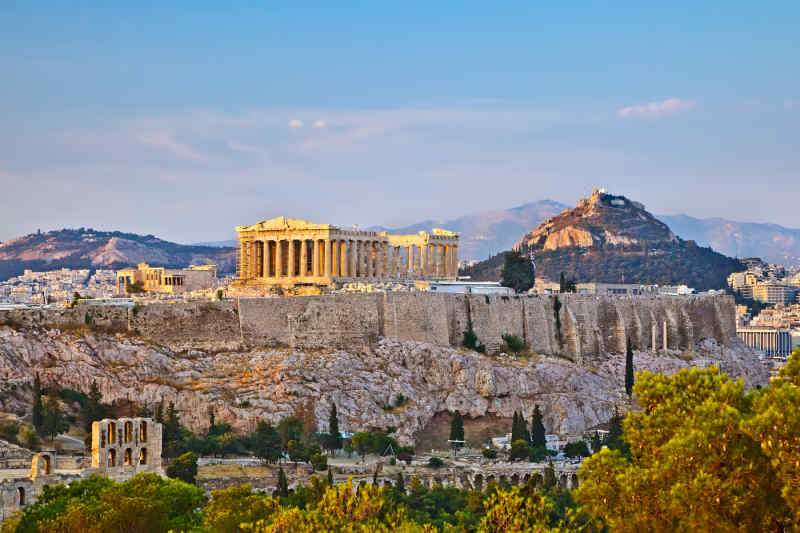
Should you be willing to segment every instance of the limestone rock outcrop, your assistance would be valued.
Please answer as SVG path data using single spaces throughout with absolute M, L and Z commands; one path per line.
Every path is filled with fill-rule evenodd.
M 213 407 L 217 420 L 231 423 L 238 430 L 251 430 L 260 418 L 276 422 L 306 400 L 313 400 L 319 428 L 324 431 L 330 402 L 336 402 L 342 430 L 354 431 L 395 426 L 400 442 L 411 443 L 437 412 L 457 409 L 471 417 L 493 416 L 508 417 L 519 408 L 529 418 L 536 403 L 543 408 L 547 430 L 570 436 L 609 419 L 615 406 L 625 407 L 623 354 L 583 357 L 580 364 L 563 357 L 532 355 L 529 359 L 502 355 L 491 357 L 454 347 L 418 341 L 401 341 L 383 338 L 369 346 L 348 350 L 307 350 L 287 348 L 269 348 L 219 352 L 192 350 L 177 351 L 123 334 L 92 332 L 78 336 L 56 330 L 33 328 L 14 329 L 4 326 L 0 328 L 0 393 L 7 397 L 4 384 L 30 380 L 37 371 L 44 383 L 86 391 L 96 379 L 105 401 L 132 400 L 153 408 L 159 401 L 174 402 L 184 424 L 196 430 L 206 429 L 208 409 Z M 767 383 L 767 373 L 753 353 L 735 339 L 725 346 L 706 338 L 692 352 L 674 351 L 659 355 L 638 351 L 634 358 L 636 370 L 652 370 L 669 374 L 692 365 L 704 366 L 716 364 L 731 375 L 743 378 L 748 386 Z M 399 392 L 411 400 L 404 406 L 385 410 Z M 4 409 L 23 411 L 28 407 L 18 402 Z

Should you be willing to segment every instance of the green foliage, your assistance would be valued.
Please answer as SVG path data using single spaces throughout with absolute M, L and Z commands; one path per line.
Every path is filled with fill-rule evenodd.
M 444 461 L 440 458 L 435 456 L 431 456 L 433 457 L 430 457 L 427 463 L 428 467 L 436 469 L 440 468 L 444 466 Z
M 281 455 L 281 437 L 277 430 L 270 424 L 264 421 L 259 421 L 254 435 L 252 439 L 253 445 L 253 450 L 257 457 L 268 463 L 273 463 L 279 460 Z
M 95 476 L 74 482 L 67 486 L 62 485 L 45 488 L 37 501 L 25 507 L 14 531 L 18 533 L 64 533 L 68 532 L 101 533 L 112 531 L 122 531 L 134 533 L 166 533 L 170 531 L 188 531 L 200 526 L 201 515 L 195 512 L 205 501 L 202 490 L 179 481 L 165 479 L 153 474 L 139 474 L 127 482 L 117 483 L 105 477 Z
M 536 404 L 534 410 L 531 423 L 531 444 L 536 447 L 546 448 L 546 431 L 543 422 L 543 415 L 540 410 L 538 404 Z
M 470 326 L 468 330 L 464 332 L 463 336 L 462 345 L 466 348 L 473 350 L 477 349 L 478 342 L 478 338 L 476 334 L 472 328 L 470 323 Z
M 498 454 L 496 449 L 487 447 L 482 450 L 482 454 L 484 458 L 492 460 L 497 458 Z
M 278 496 L 284 498 L 288 497 L 288 482 L 285 473 L 281 465 L 279 468 L 277 490 L 278 492 Z
M 560 274 L 560 278 L 559 293 L 577 293 L 577 283 L 574 277 L 568 279 L 563 271 Z
M 350 439 L 354 448 L 362 457 L 368 454 L 374 454 L 383 455 L 388 452 L 390 445 L 395 452 L 399 449 L 396 440 L 390 437 L 384 432 L 361 432 L 356 434 Z
M 327 463 L 328 457 L 319 453 L 314 453 L 310 455 L 309 461 L 312 465 L 315 471 L 323 471 L 328 469 L 328 465 Z
M 563 345 L 562 336 L 560 314 L 560 310 L 562 306 L 558 296 L 555 296 L 553 303 L 553 310 L 555 322 L 557 337 L 559 346 Z
M 515 335 L 511 334 L 503 334 L 502 338 L 504 342 L 504 349 L 514 353 L 518 353 L 524 351 L 527 347 L 523 339 Z
M 59 392 L 59 397 L 66 402 L 71 403 L 77 403 L 79 406 L 84 407 L 86 406 L 88 399 L 87 395 L 74 389 L 68 388 L 62 388 Z
M 528 460 L 530 455 L 530 444 L 525 440 L 518 440 L 512 441 L 509 454 L 509 460 L 513 461 L 518 460 Z
M 626 354 L 625 377 L 625 390 L 629 398 L 632 394 L 634 383 L 633 353 L 633 348 L 629 336 L 626 340 Z
M 527 428 L 527 425 L 521 412 L 516 412 L 515 410 L 512 422 L 511 435 L 511 442 L 513 443 L 517 441 L 525 441 L 526 443 L 530 443 L 531 438 Z
M 504 257 L 504 265 L 501 274 L 501 285 L 512 288 L 517 293 L 525 292 L 533 287 L 535 276 L 533 265 L 526 255 L 517 251 L 508 251 Z
M 44 409 L 42 397 L 41 384 L 40 378 L 38 372 L 37 372 L 34 379 L 33 388 L 32 424 L 37 431 L 41 430 L 44 418 Z
M 570 458 L 583 457 L 587 457 L 591 455 L 591 454 L 585 441 L 581 440 L 581 441 L 570 442 L 566 444 L 563 451 L 565 456 Z
M 218 289 L 216 293 L 217 300 L 220 301 L 222 300 L 224 295 L 224 291 L 222 289 Z
M 267 518 L 277 510 L 278 505 L 275 500 L 261 493 L 253 491 L 250 484 L 232 486 L 223 490 L 212 491 L 210 501 L 203 511 L 202 521 L 204 530 L 209 533 L 238 533 L 242 531 L 239 524 L 253 522 Z
M 337 409 L 335 403 L 332 403 L 329 415 L 329 424 L 328 433 L 324 442 L 325 448 L 328 450 L 337 450 L 342 448 L 342 437 L 339 428 Z
M 195 482 L 198 468 L 197 465 L 197 455 L 192 452 L 187 452 L 174 459 L 171 464 L 167 467 L 166 472 L 169 477 L 179 479 L 186 483 L 194 484 Z
M 796 351 L 779 377 L 766 388 L 746 394 L 741 381 L 732 382 L 716 368 L 683 370 L 670 377 L 642 372 L 633 390 L 642 411 L 630 412 L 623 423 L 624 439 L 630 450 L 628 458 L 620 450 L 604 449 L 584 461 L 580 474 L 582 483 L 576 494 L 577 500 L 597 522 L 613 531 L 775 531 L 790 530 L 800 525 L 800 469 L 800 371 L 800 351 Z
M 408 403 L 409 399 L 402 394 L 403 393 L 398 393 L 395 398 L 394 406 L 396 407 L 400 407 Z
M 40 431 L 43 437 L 54 439 L 59 433 L 68 429 L 69 425 L 60 407 L 59 400 L 54 397 L 47 397 L 44 406 L 43 418 Z
M 463 419 L 458 409 L 453 415 L 451 422 L 449 440 L 454 441 L 464 441 L 465 439 Z M 451 446 L 457 449 L 462 447 L 463 443 L 451 443 Z

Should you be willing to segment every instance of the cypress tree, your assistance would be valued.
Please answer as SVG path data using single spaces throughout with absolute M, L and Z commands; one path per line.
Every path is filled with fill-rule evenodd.
M 633 349 L 631 343 L 630 338 L 627 338 L 626 343 L 626 354 L 625 377 L 625 388 L 626 392 L 629 397 L 632 395 L 632 391 L 634 384 L 633 354 Z
M 279 467 L 278 482 L 278 495 L 283 498 L 288 497 L 288 482 L 284 471 L 282 467 Z
M 38 373 L 36 373 L 33 386 L 33 398 L 32 421 L 33 425 L 37 431 L 41 430 L 44 420 L 44 410 L 42 401 L 41 384 L 40 378 Z
M 513 415 L 511 434 L 511 443 L 515 442 L 523 437 L 521 436 L 519 425 L 519 418 L 516 410 Z
M 397 493 L 405 494 L 405 490 L 404 479 L 402 472 L 398 472 L 397 479 L 395 486 L 395 489 L 399 492 Z
M 329 416 L 329 433 L 327 441 L 327 448 L 330 450 L 337 450 L 342 448 L 342 437 L 339 428 L 338 418 L 336 404 L 332 403 Z
M 328 467 L 327 480 L 329 488 L 334 486 L 334 480 L 332 472 L 332 465 Z
M 456 410 L 451 421 L 450 435 L 449 439 L 452 441 L 464 441 L 464 432 L 463 421 L 460 411 Z M 463 445 L 460 443 L 450 443 L 455 448 L 459 448 Z
M 546 448 L 545 429 L 543 422 L 543 416 L 537 403 L 535 406 L 534 412 L 532 416 L 531 427 L 532 445 L 535 447 Z

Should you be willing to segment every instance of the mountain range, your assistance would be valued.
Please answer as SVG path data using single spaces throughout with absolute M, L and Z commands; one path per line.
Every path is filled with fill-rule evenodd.
M 131 266 L 144 262 L 157 266 L 178 268 L 193 264 L 217 264 L 220 274 L 233 272 L 235 267 L 235 249 L 230 247 L 218 247 L 185 245 L 169 242 L 150 235 L 145 236 L 129 233 L 101 231 L 83 228 L 34 233 L 0 243 L 0 281 L 22 274 L 25 269 L 37 271 L 65 268 L 114 269 Z

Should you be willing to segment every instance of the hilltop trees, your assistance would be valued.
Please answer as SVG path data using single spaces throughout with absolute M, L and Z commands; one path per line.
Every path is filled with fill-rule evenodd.
M 501 285 L 512 288 L 515 292 L 519 293 L 527 291 L 534 286 L 535 274 L 533 265 L 529 259 L 521 252 L 513 250 L 505 253 L 504 264 L 501 274 Z

